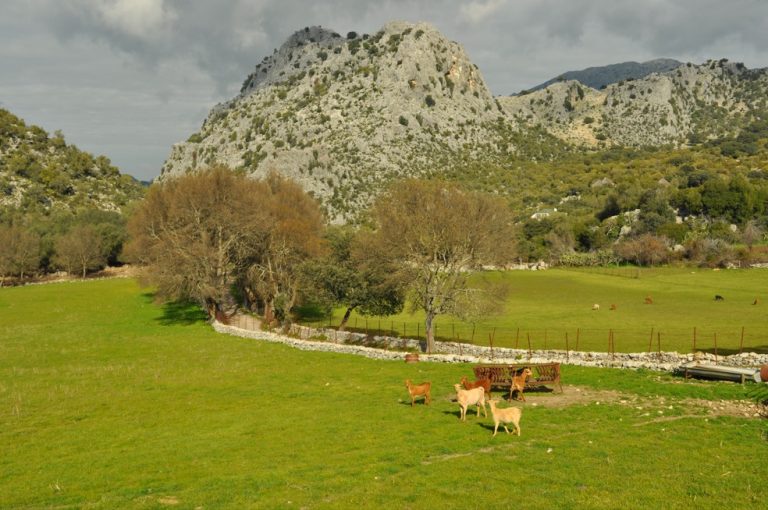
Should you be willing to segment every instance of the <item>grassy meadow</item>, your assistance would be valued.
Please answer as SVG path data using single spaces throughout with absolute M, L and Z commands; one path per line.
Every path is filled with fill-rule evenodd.
M 442 340 L 458 339 L 465 342 L 487 345 L 492 334 L 495 346 L 527 348 L 529 338 L 533 349 L 566 349 L 566 332 L 568 336 L 568 348 L 574 349 L 578 338 L 578 350 L 607 351 L 609 331 L 613 330 L 615 350 L 619 352 L 647 352 L 653 332 L 652 350 L 656 351 L 660 339 L 662 351 L 692 352 L 696 327 L 696 349 L 713 352 L 716 343 L 720 354 L 738 353 L 743 338 L 743 348 L 768 353 L 768 270 L 760 269 L 714 271 L 710 269 L 668 268 L 560 269 L 532 271 L 487 272 L 478 277 L 507 283 L 511 291 L 503 314 L 470 324 L 449 316 L 440 316 L 437 320 L 437 336 Z M 366 317 L 353 313 L 349 323 L 352 330 L 375 332 L 413 337 L 424 335 L 423 313 L 410 313 L 407 307 L 403 313 L 390 317 Z M 328 317 L 306 317 L 304 322 L 328 325 Z M 338 325 L 345 309 L 339 308 L 333 311 L 332 324 Z M 646 295 L 652 297 L 653 305 L 644 304 Z M 715 301 L 714 295 L 723 295 L 724 301 Z M 593 304 L 600 304 L 600 311 L 592 311 Z M 614 303 L 617 310 L 609 310 Z
M 459 421 L 457 404 L 451 401 L 453 383 L 472 372 L 470 365 L 418 364 L 371 360 L 348 355 L 304 351 L 214 333 L 194 308 L 158 305 L 134 281 L 117 279 L 0 289 L 0 508 L 506 508 L 523 505 L 527 508 L 744 508 L 761 506 L 768 497 L 766 454 L 768 431 L 765 420 L 744 416 L 738 407 L 754 387 L 727 383 L 687 381 L 660 373 L 564 367 L 565 393 L 528 392 L 522 419 L 522 436 L 492 435 L 492 420 L 469 413 L 466 424 Z M 433 382 L 433 404 L 410 406 L 403 379 Z

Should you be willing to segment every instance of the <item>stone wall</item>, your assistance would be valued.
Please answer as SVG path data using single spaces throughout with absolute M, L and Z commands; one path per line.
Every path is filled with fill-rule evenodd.
M 312 328 L 293 324 L 287 334 L 256 330 L 249 330 L 216 322 L 213 327 L 217 332 L 243 337 L 289 345 L 297 349 L 353 354 L 375 359 L 392 360 L 403 360 L 408 352 L 418 352 L 421 361 L 456 363 L 512 363 L 527 362 L 534 363 L 557 362 L 570 365 L 654 370 L 671 372 L 684 363 L 696 360 L 715 363 L 715 356 L 709 353 L 681 354 L 675 352 L 645 353 L 568 352 L 560 350 L 543 350 L 531 351 L 507 348 L 494 348 L 454 342 L 436 342 L 436 353 L 424 354 L 425 346 L 423 341 L 340 331 L 334 329 Z M 748 367 L 757 367 L 768 363 L 768 354 L 746 353 L 717 358 L 718 365 Z

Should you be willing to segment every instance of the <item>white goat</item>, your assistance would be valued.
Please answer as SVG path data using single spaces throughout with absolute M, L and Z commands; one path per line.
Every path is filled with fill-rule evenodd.
M 463 389 L 459 383 L 454 385 L 457 395 L 457 400 L 461 408 L 461 421 L 466 421 L 466 413 L 469 406 L 477 404 L 477 416 L 480 417 L 480 408 L 482 407 L 484 415 L 487 418 L 487 411 L 485 405 L 485 388 L 479 387 L 468 390 Z
M 512 423 L 516 429 L 516 433 L 519 437 L 521 433 L 519 423 L 522 411 L 519 407 L 501 408 L 497 408 L 496 403 L 500 400 L 496 399 L 489 399 L 489 403 L 495 425 L 494 430 L 493 437 L 496 436 L 499 424 L 502 423 L 505 430 L 508 435 L 510 432 L 505 424 Z

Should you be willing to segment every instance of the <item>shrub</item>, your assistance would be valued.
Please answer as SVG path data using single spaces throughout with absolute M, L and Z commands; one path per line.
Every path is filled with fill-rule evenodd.
M 431 95 L 427 95 L 425 99 L 425 102 L 428 107 L 432 107 L 435 106 L 436 103 L 434 99 Z
M 409 123 L 408 119 L 405 117 L 401 115 L 398 120 L 400 124 L 407 127 Z

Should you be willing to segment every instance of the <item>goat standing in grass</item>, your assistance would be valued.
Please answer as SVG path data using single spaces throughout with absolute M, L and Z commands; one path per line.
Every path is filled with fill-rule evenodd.
M 424 397 L 426 406 L 430 404 L 431 398 L 431 382 L 424 382 L 420 384 L 416 385 L 412 384 L 411 379 L 406 379 L 405 384 L 411 397 L 412 402 L 411 405 L 414 406 L 415 401 L 417 397 L 422 396 Z
M 468 381 L 468 379 L 463 375 L 460 381 L 463 387 L 463 388 L 467 390 L 475 388 L 480 387 L 484 388 L 486 397 L 490 398 L 491 379 L 487 378 L 478 379 L 473 382 Z
M 480 417 L 480 411 L 481 405 L 485 417 L 487 417 L 487 411 L 485 405 L 485 388 L 479 387 L 468 390 L 463 389 L 459 383 L 454 385 L 457 395 L 457 400 L 461 409 L 460 421 L 466 421 L 466 413 L 469 406 L 473 405 L 477 405 L 477 416 Z
M 513 377 L 512 382 L 510 389 L 510 400 L 511 400 L 515 391 L 518 391 L 518 400 L 526 401 L 523 393 L 527 378 L 533 373 L 529 367 L 525 367 L 520 374 Z
M 494 429 L 493 437 L 496 436 L 499 424 L 503 424 L 505 431 L 510 434 L 506 424 L 510 423 L 514 425 L 517 435 L 520 436 L 521 432 L 519 423 L 520 421 L 522 410 L 516 407 L 504 408 L 497 408 L 496 403 L 500 400 L 496 399 L 490 399 L 489 402 L 495 426 Z

